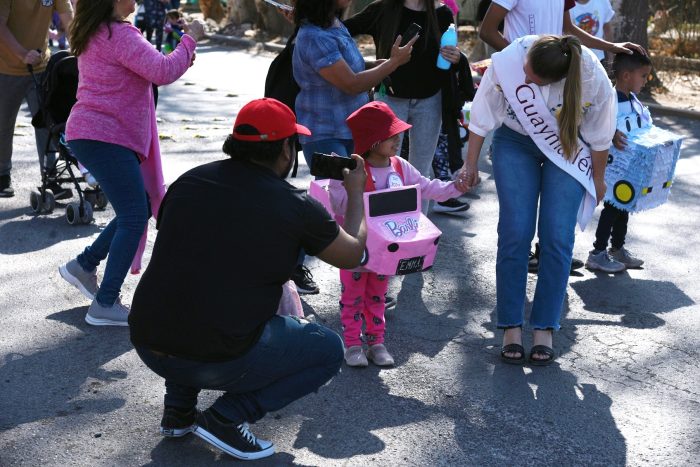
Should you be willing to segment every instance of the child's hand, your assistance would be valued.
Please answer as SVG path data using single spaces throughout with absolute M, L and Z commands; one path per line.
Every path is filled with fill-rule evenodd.
M 460 176 L 454 180 L 454 185 L 459 191 L 463 193 L 468 191 L 471 188 L 465 179 L 461 178 L 461 173 Z
M 597 203 L 601 202 L 605 196 L 607 190 L 607 186 L 603 178 L 597 179 L 599 178 L 594 178 L 594 182 L 596 193 L 596 199 Z
M 616 130 L 612 141 L 615 148 L 619 150 L 623 150 L 626 148 L 627 144 L 627 136 L 622 132 L 618 130 Z

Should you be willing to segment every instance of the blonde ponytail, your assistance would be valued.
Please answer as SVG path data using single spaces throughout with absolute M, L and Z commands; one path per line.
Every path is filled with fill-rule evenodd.
M 565 36 L 561 38 L 562 48 L 565 54 L 569 55 L 570 61 L 563 92 L 563 104 L 560 112 L 558 116 L 558 122 L 560 133 L 560 139 L 565 158 L 569 160 L 574 156 L 577 150 L 578 142 L 578 129 L 582 120 L 581 99 L 582 89 L 581 82 L 581 46 L 579 41 L 571 36 Z M 571 41 L 572 37 L 575 41 Z
M 575 156 L 578 144 L 578 128 L 582 120 L 581 99 L 582 90 L 581 81 L 581 62 L 582 58 L 581 45 L 579 39 L 573 36 L 561 36 L 545 35 L 535 41 L 528 52 L 528 61 L 533 72 L 538 76 L 546 80 L 553 82 L 566 78 L 563 92 L 564 100 L 558 117 L 559 135 L 564 156 L 568 161 Z

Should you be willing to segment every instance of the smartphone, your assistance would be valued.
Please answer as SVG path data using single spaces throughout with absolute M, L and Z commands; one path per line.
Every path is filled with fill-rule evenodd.
M 357 162 L 351 158 L 335 155 L 331 155 L 320 153 L 314 153 L 312 156 L 311 171 L 311 175 L 324 179 L 328 179 L 343 180 L 343 169 L 348 168 L 349 170 L 353 170 L 357 167 Z
M 266 0 L 264 1 L 282 10 L 291 11 L 293 11 L 294 8 L 290 5 L 282 3 L 280 3 L 274 0 Z
M 422 27 L 415 23 L 411 23 L 402 35 L 402 41 L 400 45 L 402 47 L 411 40 L 414 36 L 418 35 L 422 31 Z

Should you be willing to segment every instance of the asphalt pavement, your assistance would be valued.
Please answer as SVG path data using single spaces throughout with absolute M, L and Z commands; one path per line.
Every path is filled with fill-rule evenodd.
M 394 369 L 344 369 L 329 385 L 254 424 L 253 432 L 276 443 L 277 455 L 252 465 L 606 465 L 697 465 L 700 454 L 700 380 L 698 318 L 700 297 L 698 231 L 700 224 L 700 121 L 675 116 L 656 119 L 658 125 L 686 136 L 669 202 L 659 208 L 631 216 L 627 246 L 646 261 L 644 268 L 615 275 L 597 274 L 584 270 L 571 277 L 561 331 L 554 335 L 558 361 L 548 368 L 504 365 L 499 359 L 500 333 L 494 328 L 497 201 L 489 158 L 481 158 L 483 184 L 465 198 L 472 208 L 462 215 L 429 215 L 444 233 L 433 270 L 391 281 L 391 292 L 399 298 L 397 307 L 387 313 L 387 346 L 398 362 Z M 114 216 L 111 209 L 96 213 L 92 225 L 68 226 L 61 205 L 50 215 L 33 215 L 29 206 L 29 191 L 40 182 L 33 133 L 24 107 L 16 127 L 13 179 L 17 195 L 0 201 L 0 465 L 87 466 L 199 466 L 237 463 L 192 435 L 175 441 L 159 436 L 163 382 L 140 362 L 130 343 L 127 328 L 93 327 L 83 321 L 89 302 L 60 278 L 56 268 L 80 252 Z M 265 73 L 273 55 L 263 51 L 239 51 L 203 43 L 194 66 L 179 82 L 161 88 L 158 116 L 166 181 L 171 181 L 191 167 L 224 157 L 220 149 L 242 104 L 262 94 Z M 308 317 L 340 331 L 337 270 L 313 259 L 310 265 L 322 293 L 303 298 Z M 599 209 L 591 226 L 577 236 L 575 255 L 584 260 L 591 246 Z M 129 303 L 139 277 L 129 275 L 122 292 Z M 303 162 L 294 185 L 307 186 L 310 178 Z M 199 406 L 207 407 L 218 395 L 205 391 Z M 530 274 L 527 295 L 531 300 L 537 276 Z M 155 237 L 155 229 L 150 230 L 146 261 Z

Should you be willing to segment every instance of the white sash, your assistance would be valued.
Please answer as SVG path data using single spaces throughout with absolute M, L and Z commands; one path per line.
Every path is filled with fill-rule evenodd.
M 596 206 L 596 192 L 592 174 L 592 158 L 589 150 L 579 137 L 576 155 L 571 161 L 565 159 L 560 141 L 558 124 L 556 119 L 549 110 L 540 88 L 535 84 L 526 84 L 523 68 L 526 50 L 518 40 L 510 46 L 492 56 L 492 61 L 506 99 L 510 105 L 521 125 L 547 158 L 575 179 L 587 190 L 579 209 L 577 219 L 579 226 L 583 231 L 591 218 Z

